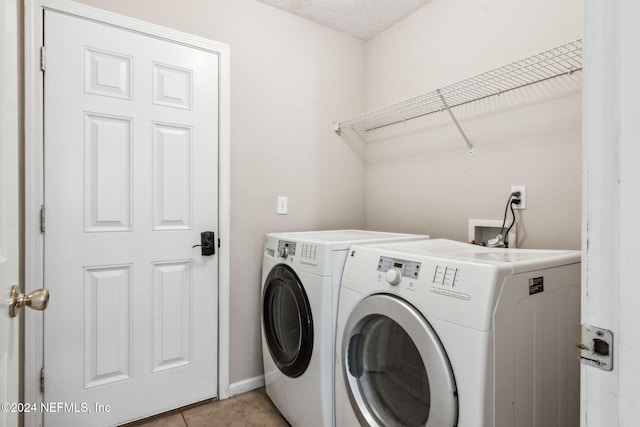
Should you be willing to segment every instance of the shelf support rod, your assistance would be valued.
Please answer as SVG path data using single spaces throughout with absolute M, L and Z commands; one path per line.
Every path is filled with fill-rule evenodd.
M 450 109 L 440 90 L 441 89 L 437 89 L 437 93 L 444 107 L 450 116 L 463 138 L 469 149 L 469 155 L 474 155 L 474 148 L 472 143 L 471 143 L 461 127 L 459 123 Z

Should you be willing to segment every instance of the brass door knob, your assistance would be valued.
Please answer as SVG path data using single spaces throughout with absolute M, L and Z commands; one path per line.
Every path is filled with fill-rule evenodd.
M 13 317 L 17 316 L 17 310 L 25 306 L 31 307 L 32 309 L 39 310 L 45 310 L 47 307 L 49 299 L 49 291 L 45 288 L 37 290 L 25 296 L 24 294 L 20 293 L 20 288 L 16 285 L 12 285 L 10 292 L 9 316 Z

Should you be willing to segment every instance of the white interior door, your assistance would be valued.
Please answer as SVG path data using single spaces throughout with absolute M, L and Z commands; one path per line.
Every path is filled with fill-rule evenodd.
M 18 427 L 18 406 L 10 406 L 19 402 L 19 317 L 10 318 L 8 314 L 9 294 L 11 286 L 19 283 L 19 174 L 18 133 L 17 46 L 17 23 L 16 2 L 1 2 L 0 7 L 0 89 L 0 406 L 0 427 Z
M 44 412 L 46 426 L 113 425 L 217 396 L 217 256 L 201 256 L 201 232 L 218 230 L 218 56 L 212 53 L 56 12 L 45 11 L 45 33 L 46 60 L 44 100 L 45 134 L 45 283 L 52 295 L 44 325 L 45 402 L 67 402 L 68 406 Z

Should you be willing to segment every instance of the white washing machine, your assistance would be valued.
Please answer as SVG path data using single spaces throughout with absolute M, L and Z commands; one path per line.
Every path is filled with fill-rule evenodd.
M 266 235 L 264 251 L 262 281 L 262 341 L 266 391 L 270 398 L 290 424 L 294 426 L 333 426 L 335 419 L 333 402 L 334 378 L 335 331 L 337 315 L 337 304 L 342 273 L 348 250 L 355 243 L 425 239 L 429 236 L 352 230 L 276 233 Z
M 579 427 L 579 364 L 574 347 L 580 316 L 580 253 L 576 251 L 553 251 L 488 248 L 441 239 L 351 247 L 343 273 L 336 336 L 336 426 L 342 426 L 515 427 Z

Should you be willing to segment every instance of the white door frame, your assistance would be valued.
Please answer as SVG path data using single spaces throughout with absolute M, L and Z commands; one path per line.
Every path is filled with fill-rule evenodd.
M 223 399 L 230 397 L 229 382 L 229 313 L 230 265 L 230 49 L 228 45 L 124 16 L 65 0 L 24 0 L 25 26 L 25 194 L 25 290 L 31 290 L 43 287 L 44 236 L 40 229 L 40 209 L 44 200 L 43 137 L 43 77 L 40 58 L 43 35 L 43 10 L 52 10 L 92 20 L 171 42 L 177 43 L 217 54 L 219 58 L 219 225 L 218 230 L 221 246 L 218 252 L 219 271 L 218 284 L 219 288 L 218 325 L 218 398 Z M 43 358 L 43 332 L 42 315 L 38 316 L 33 313 L 26 313 L 25 322 L 24 398 L 26 402 L 39 402 L 42 396 L 40 390 L 40 374 Z M 41 420 L 39 414 L 25 414 L 25 426 L 40 426 Z M 55 304 L 56 295 L 51 295 L 51 303 Z
M 10 318 L 8 311 L 10 296 L 11 285 L 20 285 L 20 243 L 19 229 L 20 201 L 19 178 L 20 168 L 18 162 L 20 149 L 19 142 L 19 101 L 17 61 L 18 57 L 18 4 L 14 1 L 3 1 L 0 5 L 0 49 L 2 57 L 0 61 L 0 311 L 0 403 L 11 402 L 19 402 L 20 360 L 22 354 L 19 343 L 19 337 L 23 330 L 20 317 Z M 0 427 L 17 427 L 19 423 L 18 413 L 0 412 Z
M 639 425 L 637 410 L 640 404 L 638 388 L 640 350 L 637 337 L 637 326 L 640 319 L 640 292 L 638 288 L 638 260 L 640 253 L 637 237 L 640 232 L 640 199 L 637 187 L 640 175 L 637 163 L 640 158 L 640 144 L 638 144 L 640 99 L 637 95 L 640 88 L 640 77 L 637 72 L 640 60 L 636 53 L 640 34 L 637 22 L 640 6 L 636 0 L 622 0 L 611 2 L 596 0 L 585 0 L 585 37 L 583 99 L 583 207 L 582 242 L 583 252 L 582 275 L 582 323 L 611 330 L 613 334 L 613 370 L 605 371 L 586 365 L 581 366 L 581 426 L 594 427 L 606 425 L 623 427 Z

